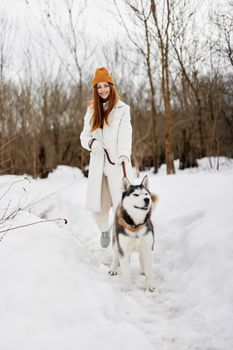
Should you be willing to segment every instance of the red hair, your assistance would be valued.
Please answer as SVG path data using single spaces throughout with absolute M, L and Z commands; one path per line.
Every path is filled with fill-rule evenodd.
M 93 91 L 93 98 L 90 104 L 92 106 L 93 110 L 93 114 L 91 120 L 91 130 L 92 132 L 98 128 L 103 128 L 104 124 L 108 124 L 108 117 L 110 113 L 119 100 L 120 98 L 117 92 L 117 91 L 113 85 L 109 83 L 110 89 L 110 93 L 109 93 L 107 109 L 105 111 L 101 102 L 101 99 L 98 93 L 97 85 L 94 86 Z

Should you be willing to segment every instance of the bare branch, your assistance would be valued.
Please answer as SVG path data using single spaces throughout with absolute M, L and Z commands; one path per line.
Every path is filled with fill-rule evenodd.
M 0 234 L 4 234 L 0 237 L 0 242 L 2 241 L 5 235 L 9 232 L 13 230 L 19 229 L 31 226 L 43 223 L 53 222 L 57 222 L 61 221 L 65 224 L 67 224 L 67 219 L 57 218 L 58 219 L 42 220 L 26 224 L 24 224 L 17 226 L 9 228 L 4 230 L 0 230 Z

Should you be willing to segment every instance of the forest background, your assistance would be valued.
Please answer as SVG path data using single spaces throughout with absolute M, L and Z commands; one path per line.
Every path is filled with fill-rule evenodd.
M 45 177 L 60 164 L 79 167 L 86 175 L 89 155 L 81 146 L 79 138 L 88 101 L 92 97 L 91 79 L 96 67 L 107 66 L 113 77 L 122 100 L 130 105 L 133 130 L 133 142 L 132 163 L 138 171 L 150 168 L 156 173 L 161 164 L 165 162 L 168 175 L 175 172 L 174 160 L 179 159 L 179 169 L 197 166 L 197 158 L 208 157 L 217 156 L 233 157 L 233 1 L 207 0 L 111 0 L 107 1 L 75 0 L 44 1 L 40 0 L 8 0 L 5 5 L 3 0 L 0 9 L 0 174 L 29 174 L 35 177 Z

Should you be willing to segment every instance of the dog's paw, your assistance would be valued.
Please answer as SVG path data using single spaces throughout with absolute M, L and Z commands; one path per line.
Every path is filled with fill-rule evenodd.
M 108 275 L 115 276 L 117 275 L 117 271 L 113 271 L 111 269 L 108 273 L 110 274 Z
M 149 287 L 147 287 L 143 290 L 146 292 L 154 292 L 155 290 L 155 288 L 151 286 Z

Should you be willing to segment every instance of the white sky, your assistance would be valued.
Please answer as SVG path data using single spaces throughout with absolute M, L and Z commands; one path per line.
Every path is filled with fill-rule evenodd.
M 64 0 L 49 1 L 45 0 L 0 0 L 0 12 L 5 13 L 10 20 L 17 26 L 17 30 L 14 43 L 14 60 L 17 60 L 17 64 L 11 66 L 11 72 L 12 76 L 17 75 L 17 73 L 21 68 L 17 67 L 21 65 L 24 60 L 22 57 L 22 51 L 27 49 L 28 42 L 30 42 L 33 47 L 33 52 L 41 56 L 41 51 L 40 42 L 47 46 L 47 40 L 41 39 L 44 34 L 43 27 L 41 23 L 41 8 L 45 9 L 47 3 L 55 3 L 57 7 L 61 22 L 67 17 L 62 6 L 64 6 Z M 85 26 L 85 32 L 88 38 L 94 44 L 99 42 L 103 43 L 125 34 L 123 27 L 118 25 L 112 13 L 115 9 L 111 2 L 112 0 L 108 1 L 102 0 L 87 0 L 86 2 L 87 6 L 82 16 Z M 63 47 L 58 42 L 58 37 L 52 34 L 53 38 L 61 52 Z M 74 0 L 75 7 L 84 1 Z M 119 6 L 122 0 L 118 0 Z M 51 13 L 55 13 L 52 10 Z
M 40 22 L 41 12 L 40 4 L 44 9 L 48 2 L 54 2 L 59 9 L 59 14 L 61 17 L 61 23 L 65 16 L 61 10 L 64 0 L 0 0 L 0 12 L 5 11 L 8 17 L 17 23 L 17 31 L 14 58 L 23 61 L 20 51 L 26 50 L 28 41 L 33 42 L 34 51 L 39 51 L 41 56 L 41 48 L 38 50 L 38 37 L 41 41 L 42 31 L 42 27 Z M 123 26 L 119 24 L 113 14 L 116 11 L 113 4 L 113 0 L 87 0 L 87 7 L 83 14 L 83 19 L 85 24 L 86 32 L 94 43 L 112 42 L 111 40 L 125 34 Z M 219 5 L 223 7 L 227 0 L 203 0 L 202 3 L 199 14 L 199 23 L 203 24 L 208 13 L 208 7 L 215 7 Z M 81 0 L 73 0 L 76 6 L 82 2 Z M 122 7 L 123 0 L 117 0 L 117 4 Z M 16 72 L 17 74 L 18 68 L 14 67 L 10 68 Z M 127 25 L 131 26 L 132 25 L 129 21 Z M 131 29 L 136 30 L 136 26 Z M 47 42 L 44 39 L 44 44 Z M 55 37 L 54 40 L 58 40 Z
M 116 35 L 122 29 L 117 24 L 110 12 L 113 8 L 111 1 L 99 0 L 87 0 L 87 5 L 86 9 L 84 13 L 85 23 L 87 28 L 87 32 L 95 36 L 106 36 L 107 31 L 111 35 Z M 44 0 L 0 0 L 0 11 L 5 11 L 8 17 L 19 21 L 22 28 L 24 24 L 25 25 L 35 27 L 37 20 L 40 16 L 40 4 L 45 7 L 48 1 Z M 53 2 L 55 2 L 58 8 L 62 8 L 63 0 L 57 0 Z M 81 1 L 78 0 L 74 0 L 74 3 L 77 4 Z M 120 4 L 121 0 L 117 2 Z
M 117 22 L 111 14 L 111 12 L 116 11 L 113 4 L 113 0 L 86 0 L 87 7 L 84 13 L 84 19 L 88 34 L 89 33 L 93 36 L 102 38 L 101 40 L 112 37 L 124 32 L 123 28 Z M 21 29 L 26 26 L 32 30 L 38 25 L 37 21 L 40 16 L 40 3 L 44 8 L 48 2 L 54 2 L 58 8 L 62 8 L 63 0 L 0 0 L 0 12 L 5 11 L 8 17 L 18 21 Z M 200 8 L 200 21 L 203 21 L 203 16 L 210 7 L 215 8 L 219 5 L 222 9 L 229 0 L 202 0 Z M 117 4 L 123 9 L 123 0 L 117 0 Z M 83 1 L 80 0 L 73 0 L 76 5 Z M 27 35 L 26 30 L 23 35 Z
M 113 0 L 86 0 L 87 7 L 84 13 L 84 19 L 87 33 L 96 38 L 100 38 L 101 41 L 110 39 L 124 32 L 122 25 L 119 25 L 111 12 L 117 14 L 113 4 Z M 0 11 L 5 11 L 8 17 L 18 22 L 20 30 L 26 38 L 30 31 L 35 31 L 40 17 L 40 6 L 45 7 L 48 2 L 55 2 L 58 9 L 62 9 L 63 0 L 0 0 Z M 211 6 L 223 5 L 228 0 L 202 0 L 201 5 L 200 13 L 202 12 L 200 20 L 203 20 L 203 15 L 211 4 Z M 117 4 L 123 9 L 122 0 L 117 0 Z M 76 5 L 83 1 L 78 0 L 74 0 L 75 5 Z M 62 10 L 60 10 L 61 14 Z

